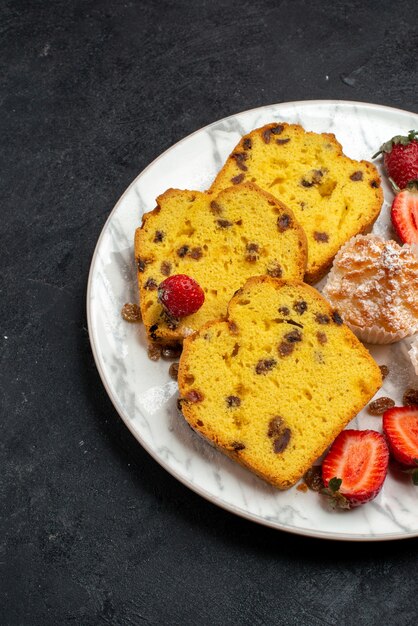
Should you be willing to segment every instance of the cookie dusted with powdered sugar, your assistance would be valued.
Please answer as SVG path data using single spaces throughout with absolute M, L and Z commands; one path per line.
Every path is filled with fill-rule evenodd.
M 345 322 L 359 338 L 366 342 L 384 344 L 391 343 L 418 332 L 418 257 L 414 249 L 407 245 L 401 246 L 392 240 L 386 240 L 374 235 L 356 236 L 342 247 L 336 256 L 323 292 L 332 305 L 338 307 Z

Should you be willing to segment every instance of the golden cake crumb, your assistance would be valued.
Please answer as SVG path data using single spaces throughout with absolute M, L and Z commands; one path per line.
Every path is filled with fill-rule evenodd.
M 206 322 L 226 315 L 227 305 L 236 290 L 240 288 L 250 276 L 261 275 L 286 278 L 302 278 L 306 267 L 306 237 L 291 211 L 273 196 L 262 191 L 252 184 L 245 184 L 225 190 L 216 196 L 196 191 L 185 191 L 170 189 L 157 199 L 158 205 L 155 210 L 144 215 L 142 227 L 137 229 L 135 237 L 135 256 L 137 264 L 142 317 L 150 342 L 170 345 L 180 343 Z M 158 286 L 167 276 L 175 274 L 185 274 L 196 280 L 205 293 L 205 302 L 197 312 L 180 319 L 170 318 L 163 310 L 158 300 Z
M 208 323 L 184 342 L 178 376 L 182 413 L 190 425 L 225 453 L 279 488 L 285 489 L 296 483 L 320 456 L 352 418 L 366 405 L 381 385 L 381 371 L 365 348 L 342 322 L 341 317 L 315 289 L 299 281 L 283 281 L 267 277 L 250 278 L 229 303 L 227 319 Z
M 377 170 L 371 162 L 353 160 L 343 154 L 342 147 L 333 134 L 308 132 L 299 125 L 283 123 L 268 124 L 245 135 L 234 149 L 209 190 L 216 194 L 230 185 L 251 181 L 278 198 L 291 208 L 306 234 L 308 242 L 308 259 L 305 281 L 311 283 L 318 281 L 330 267 L 333 258 L 342 244 L 358 233 L 368 232 L 380 212 L 383 200 L 380 178 Z

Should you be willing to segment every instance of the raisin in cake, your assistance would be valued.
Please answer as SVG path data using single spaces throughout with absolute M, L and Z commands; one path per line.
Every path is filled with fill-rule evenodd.
M 308 259 L 305 282 L 313 283 L 320 279 L 329 268 L 336 253 L 343 243 L 355 235 L 369 230 L 380 212 L 383 198 L 379 175 L 374 165 L 366 161 L 355 161 L 344 155 L 341 146 L 333 134 L 319 134 L 305 131 L 300 125 L 282 123 L 265 125 L 243 137 L 229 157 L 210 188 L 210 192 L 217 193 L 230 185 L 250 181 L 279 198 L 293 210 L 296 218 L 305 231 L 308 241 Z
M 250 276 L 266 274 L 277 277 L 302 278 L 306 264 L 306 239 L 303 231 L 294 218 L 293 213 L 274 197 L 260 190 L 255 185 L 247 184 L 228 189 L 215 196 L 195 191 L 185 191 L 170 189 L 157 199 L 158 205 L 155 210 L 144 215 L 142 227 L 137 229 L 135 237 L 135 253 L 138 270 L 141 313 L 150 341 L 164 345 L 177 344 L 207 321 L 225 316 L 228 302 L 236 290 L 241 287 Z M 158 301 L 157 288 L 164 279 L 172 274 L 186 274 L 195 279 L 205 292 L 205 302 L 197 312 L 179 320 L 167 317 Z
M 342 322 L 341 317 L 315 289 L 299 281 L 283 281 L 267 277 L 253 277 L 231 299 L 226 320 L 210 322 L 185 341 L 179 367 L 180 406 L 184 417 L 193 428 L 231 457 L 277 487 L 284 489 L 296 483 L 354 416 L 366 405 L 381 385 L 380 369 L 362 344 Z

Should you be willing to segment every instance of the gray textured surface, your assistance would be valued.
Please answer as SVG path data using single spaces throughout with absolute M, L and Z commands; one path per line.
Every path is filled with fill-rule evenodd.
M 416 622 L 416 588 L 417 540 L 387 544 L 335 544 L 279 533 L 234 517 L 199 498 L 168 475 L 135 442 L 115 412 L 99 380 L 89 348 L 84 303 L 88 269 L 97 237 L 112 206 L 137 173 L 172 143 L 205 124 L 231 113 L 272 102 L 319 98 L 338 98 L 376 102 L 418 112 L 416 3 L 412 0 L 397 2 L 288 1 L 162 2 L 59 1 L 46 3 L 9 0 L 0 6 L 1 264 L 1 420 L 0 623 L 5 624 L 62 624 L 265 625 L 375 624 L 386 623 L 409 626 Z

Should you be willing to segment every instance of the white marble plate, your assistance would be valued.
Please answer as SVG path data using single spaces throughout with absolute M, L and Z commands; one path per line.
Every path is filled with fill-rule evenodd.
M 323 498 L 312 492 L 303 493 L 295 487 L 285 492 L 277 491 L 215 450 L 191 431 L 176 411 L 177 385 L 168 376 L 169 363 L 165 361 L 152 362 L 148 359 L 143 327 L 123 322 L 120 313 L 123 303 L 138 301 L 133 252 L 133 235 L 143 212 L 154 209 L 156 196 L 170 187 L 203 190 L 208 187 L 224 160 L 243 134 L 268 122 L 281 121 L 301 123 L 307 130 L 335 133 L 349 157 L 368 160 L 384 140 L 418 127 L 418 116 L 412 113 L 371 104 L 337 101 L 303 101 L 267 106 L 237 114 L 207 126 L 179 142 L 160 156 L 136 178 L 117 203 L 102 231 L 93 257 L 89 279 L 87 301 L 89 331 L 96 363 L 106 389 L 116 409 L 137 440 L 166 470 L 197 493 L 225 509 L 259 523 L 290 532 L 317 537 L 345 540 L 382 540 L 418 536 L 418 489 L 405 477 L 390 473 L 380 494 L 373 502 L 348 512 L 331 511 Z M 371 348 L 371 352 L 378 362 L 388 364 L 391 372 L 377 396 L 388 395 L 400 404 L 403 388 L 418 382 L 407 353 L 409 345 L 407 340 L 392 347 Z M 392 237 L 388 216 L 392 196 L 388 185 L 384 182 L 385 204 L 373 232 Z M 361 413 L 353 422 L 355 427 L 380 429 L 381 420 Z

